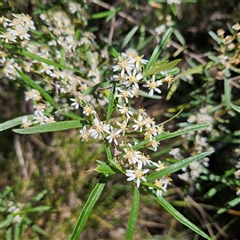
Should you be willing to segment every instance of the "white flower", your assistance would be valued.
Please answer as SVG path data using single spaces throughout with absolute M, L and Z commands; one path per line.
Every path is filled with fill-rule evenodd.
M 82 99 L 80 99 L 82 98 L 78 96 L 75 98 L 70 98 L 71 102 L 72 100 L 71 106 L 75 108 L 76 109 L 80 108 L 78 107 L 81 106 Z
M 118 104 L 117 105 L 118 109 L 119 107 L 119 112 L 123 115 L 124 115 L 128 118 L 126 119 L 130 119 L 131 116 L 129 115 L 133 115 L 133 112 L 131 111 L 130 110 L 126 105 L 122 106 Z
M 154 92 L 155 91 L 159 93 L 161 93 L 161 91 L 158 87 L 163 84 L 162 83 L 162 81 L 161 80 L 157 80 L 156 82 L 155 77 L 155 75 L 153 75 L 152 79 L 145 82 L 147 83 L 142 86 L 144 87 L 148 87 L 150 91 L 149 92 L 149 96 L 153 96 Z
M 169 153 L 171 155 L 176 159 L 179 160 L 183 159 L 183 158 L 180 152 L 180 148 L 176 148 L 172 149 Z
M 134 67 L 134 62 L 135 62 L 133 58 L 127 57 L 125 56 L 127 55 L 122 53 L 121 56 L 119 56 L 117 65 L 113 66 L 113 70 L 114 72 L 120 70 L 121 70 L 121 76 L 124 76 L 125 71 L 126 72 L 130 72 Z
M 121 135 L 119 135 L 121 131 L 121 130 L 116 131 L 113 127 L 111 127 L 110 132 L 108 136 L 105 138 L 107 139 L 109 143 L 114 142 L 116 146 L 117 144 L 118 146 L 117 138 Z
M 82 139 L 82 141 L 88 141 L 89 139 L 89 133 L 85 125 L 83 128 L 83 129 L 80 130 L 79 133 L 80 131 L 80 136 Z
M 141 156 L 141 152 L 140 151 L 136 151 L 132 149 L 132 145 L 130 144 L 128 144 L 128 147 L 123 149 L 123 150 L 125 153 L 125 155 L 123 157 L 128 160 L 129 164 L 134 164 L 140 161 Z
M 133 121 L 137 124 L 135 124 L 131 127 L 135 130 L 133 131 L 137 131 L 138 130 L 138 128 L 141 133 L 145 124 L 145 121 L 141 115 L 139 116 L 138 117 L 136 120 Z
M 34 124 L 40 123 L 41 125 L 47 123 L 45 122 L 47 119 L 47 117 L 43 115 L 45 114 L 43 112 L 39 112 L 34 116 L 35 122 L 34 120 Z
M 127 181 L 132 181 L 136 179 L 137 183 L 137 186 L 139 189 L 140 183 L 141 180 L 146 182 L 146 178 L 144 176 L 149 170 L 150 169 L 146 169 L 142 171 L 142 170 L 138 168 L 134 170 L 126 170 L 126 176 L 128 177 Z
M 24 116 L 22 119 L 22 123 L 21 127 L 26 128 L 27 128 L 32 125 L 32 122 L 29 120 L 28 120 L 27 116 Z
M 97 138 L 101 140 L 103 138 L 104 132 L 107 133 L 109 133 L 109 128 L 110 126 L 105 124 L 97 119 L 96 117 L 94 120 L 94 125 L 89 131 L 89 135 L 95 139 L 97 139 Z

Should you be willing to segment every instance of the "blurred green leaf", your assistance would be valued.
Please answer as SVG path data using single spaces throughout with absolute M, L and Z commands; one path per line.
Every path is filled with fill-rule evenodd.
M 172 33 L 173 29 L 174 28 L 169 28 L 165 33 L 162 38 L 160 42 L 155 48 L 151 56 L 145 69 L 146 72 L 151 68 L 158 58 L 163 49 L 166 45 Z
M 36 232 L 46 237 L 50 236 L 48 234 L 48 233 L 37 225 L 34 224 L 34 225 L 30 227 Z
M 8 215 L 6 219 L 1 222 L 0 223 L 0 229 L 4 227 L 8 227 L 12 222 L 13 218 L 13 215 Z
M 0 124 L 0 131 L 3 131 L 16 126 L 22 124 L 22 119 L 25 117 L 27 117 L 28 120 L 32 120 L 34 116 L 35 115 L 30 114 L 32 115 L 26 115 L 12 119 Z
M 175 80 L 180 78 L 185 77 L 189 75 L 198 74 L 203 72 L 205 65 L 206 64 L 203 64 L 196 67 L 192 68 L 191 68 L 187 70 L 182 72 L 175 77 Z
M 91 15 L 91 18 L 94 19 L 104 18 L 109 16 L 114 15 L 112 16 L 116 15 L 116 14 L 121 8 L 122 7 L 118 7 L 113 10 L 104 11 L 99 13 L 95 13 Z
M 240 113 L 240 106 L 235 105 L 231 103 L 230 104 L 231 108 L 235 110 L 236 112 Z
M 240 197 L 236 197 L 238 198 L 234 198 L 234 199 L 230 201 L 226 204 L 227 206 L 220 209 L 219 209 L 217 213 L 220 214 L 224 213 L 227 209 L 234 207 L 240 204 Z
M 14 240 L 19 240 L 20 238 L 20 225 L 21 227 L 20 223 L 16 223 L 14 226 Z
M 49 210 L 51 207 L 47 206 L 39 206 L 31 208 L 30 208 L 23 210 L 26 212 L 41 212 Z
M 125 37 L 123 40 L 123 41 L 120 48 L 122 50 L 128 43 L 132 38 L 138 29 L 140 27 L 136 26 L 134 27 L 133 27 Z
M 211 31 L 209 31 L 209 35 L 218 43 L 216 44 L 220 44 L 222 41 L 222 40 L 215 32 Z
M 108 48 L 109 53 L 114 57 L 117 59 L 119 59 L 117 58 L 121 55 L 120 54 L 114 47 L 110 46 Z
M 79 128 L 83 126 L 78 120 L 72 120 L 68 121 L 57 122 L 46 124 L 31 127 L 27 128 L 19 129 L 13 129 L 14 132 L 21 134 L 32 134 L 37 133 L 52 132 L 59 131 L 76 128 Z
M 200 153 L 200 154 L 187 158 L 169 166 L 159 171 L 157 171 L 147 176 L 147 180 L 149 181 L 153 181 L 157 179 L 170 174 L 177 171 L 182 169 L 183 168 L 187 166 L 191 163 L 201 159 L 213 153 L 213 151 L 209 151 L 209 152 Z
M 22 78 L 25 82 L 33 88 L 39 91 L 40 94 L 44 97 L 46 101 L 52 105 L 55 109 L 58 109 L 58 106 L 57 105 L 51 96 L 39 85 L 18 69 L 16 68 L 15 68 L 18 73 Z
M 93 208 L 100 196 L 105 186 L 106 179 L 105 177 L 98 183 L 97 183 L 95 187 L 91 193 L 79 216 L 79 217 L 75 226 L 72 234 L 70 238 L 70 240 L 78 240 L 81 233 L 88 218 Z
M 176 219 L 183 224 L 201 236 L 209 240 L 213 239 L 206 234 L 199 228 L 194 224 L 191 222 L 186 218 L 179 212 L 166 200 L 162 197 L 158 197 L 153 194 L 152 193 L 153 198 L 164 208 Z
M 126 234 L 126 240 L 132 240 L 132 239 L 134 232 L 135 226 L 137 221 L 139 206 L 140 202 L 140 198 L 139 189 L 135 186 L 134 185 L 134 189 L 132 201 L 132 206 L 129 218 L 127 231 Z

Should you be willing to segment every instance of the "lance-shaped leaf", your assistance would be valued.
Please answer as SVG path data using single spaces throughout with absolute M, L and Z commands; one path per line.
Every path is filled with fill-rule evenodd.
M 162 71 L 166 71 L 176 66 L 181 60 L 182 59 L 177 59 L 168 63 L 160 64 L 159 64 L 151 68 L 143 74 L 144 76 L 145 77 L 150 75 L 154 75 Z
M 11 120 L 9 120 L 0 124 L 0 131 L 3 131 L 8 129 L 19 125 L 22 124 L 22 119 L 25 117 L 27 117 L 28 120 L 32 120 L 34 116 L 35 115 L 23 115 L 25 116 L 18 117 Z
M 80 214 L 74 229 L 72 234 L 69 240 L 78 240 L 81 233 L 88 218 L 93 208 L 100 196 L 104 188 L 106 180 L 106 178 L 104 177 L 101 182 L 97 183 L 97 184 L 91 193 L 89 197 Z
M 59 131 L 76 128 L 79 128 L 83 126 L 78 120 L 70 120 L 72 121 L 67 121 L 57 122 L 46 124 L 35 126 L 27 128 L 19 129 L 13 129 L 14 132 L 21 134 L 32 134 L 37 133 L 52 132 Z
M 158 58 L 163 49 L 166 45 L 172 33 L 173 29 L 171 28 L 169 28 L 165 33 L 163 36 L 162 40 L 160 42 L 156 47 L 153 52 L 149 60 L 147 65 L 146 66 L 145 70 L 146 72 L 151 68 Z
M 107 110 L 106 123 L 108 123 L 110 119 L 111 115 L 115 108 L 115 100 L 114 102 L 115 96 L 115 87 L 116 87 L 115 83 L 113 83 L 109 98 L 108 108 Z
M 128 43 L 132 38 L 134 34 L 135 34 L 139 27 L 140 26 L 137 26 L 133 27 L 130 31 L 125 37 L 123 40 L 123 41 L 120 48 L 122 50 Z
M 153 198 L 164 208 L 176 219 L 183 224 L 200 235 L 201 236 L 209 240 L 211 240 L 211 237 L 210 237 L 194 224 L 191 222 L 186 218 L 179 212 L 166 200 L 162 197 L 158 197 L 153 194 L 152 193 Z
M 41 95 L 45 98 L 45 100 L 51 104 L 55 109 L 58 109 L 58 107 L 56 103 L 50 95 L 39 85 L 18 69 L 16 68 L 15 68 L 18 73 L 22 78 L 25 82 L 33 88 L 39 91 Z
M 114 47 L 110 46 L 108 48 L 109 53 L 114 57 L 117 58 L 121 55 L 120 54 Z
M 156 141 L 160 141 L 171 138 L 183 135 L 193 131 L 204 129 L 208 127 L 209 125 L 205 123 L 201 124 L 194 124 L 189 126 L 185 128 L 172 133 L 168 132 L 163 132 L 163 133 L 158 135 L 155 137 Z M 146 146 L 150 141 L 149 140 L 145 140 L 133 146 L 133 149 L 136 150 L 137 150 Z
M 181 169 L 185 167 L 191 163 L 198 160 L 203 158 L 213 153 L 213 151 L 209 151 L 209 152 L 200 153 L 200 154 L 187 158 L 169 166 L 153 173 L 147 176 L 147 180 L 149 181 L 153 181 L 164 176 L 168 175 Z
M 18 53 L 37 61 L 42 62 L 48 65 L 49 65 L 62 69 L 68 70 L 79 73 L 81 77 L 84 77 L 83 73 L 80 70 L 71 68 L 61 64 L 59 64 L 50 60 L 46 59 L 35 54 L 29 52 L 25 50 L 19 50 Z
M 131 240 L 133 236 L 135 227 L 137 220 L 138 213 L 140 201 L 140 197 L 139 190 L 135 185 L 134 190 L 132 202 L 132 206 L 128 223 L 128 226 L 126 236 L 126 240 Z

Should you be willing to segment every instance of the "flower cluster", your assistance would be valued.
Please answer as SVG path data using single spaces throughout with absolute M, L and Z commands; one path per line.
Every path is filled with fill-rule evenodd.
M 239 68 L 240 60 L 240 42 L 239 44 L 240 36 L 240 24 L 238 23 L 237 23 L 232 26 L 231 33 L 230 35 L 225 35 L 225 31 L 222 29 L 217 30 L 217 34 L 219 38 L 218 45 L 219 43 L 218 52 L 218 57 L 217 61 L 219 64 L 217 65 L 218 69 L 217 76 L 218 79 L 223 79 L 226 74 L 227 74 L 226 69 L 231 70 L 237 72 L 236 67 Z
M 189 115 L 187 122 L 191 124 L 192 123 L 198 123 L 196 124 L 206 123 L 210 126 L 203 130 L 198 130 L 197 133 L 190 133 L 183 135 L 187 142 L 191 142 L 192 148 L 191 146 L 192 155 L 198 154 L 207 151 L 213 151 L 214 149 L 208 142 L 207 137 L 204 136 L 207 134 L 211 137 L 215 137 L 219 136 L 219 132 L 214 128 L 215 119 L 213 118 L 211 113 L 213 108 L 209 105 L 202 108 L 194 115 Z M 190 179 L 194 180 L 200 176 L 203 172 L 204 168 L 209 166 L 209 159 L 210 158 L 206 157 L 198 161 L 192 163 L 186 168 L 182 169 L 183 173 L 178 175 L 181 180 L 188 181 Z M 175 159 L 179 160 L 184 159 L 182 155 L 179 148 L 175 148 L 170 151 L 170 153 Z M 189 143 L 184 146 L 190 145 Z
M 159 143 L 156 139 L 156 136 L 164 132 L 163 125 L 156 123 L 155 119 L 150 117 L 144 108 L 140 107 L 136 109 L 130 104 L 134 102 L 134 99 L 139 97 L 141 88 L 148 88 L 148 93 L 150 98 L 154 93 L 154 92 L 161 93 L 160 87 L 165 81 L 170 85 L 173 81 L 173 77 L 166 74 L 162 79 L 156 79 L 155 75 L 149 78 L 144 78 L 144 67 L 148 61 L 141 56 L 140 57 L 134 49 L 129 49 L 118 57 L 116 65 L 112 66 L 113 74 L 113 81 L 116 86 L 116 90 L 114 94 L 114 99 L 116 100 L 115 117 L 107 123 L 105 121 L 101 120 L 96 107 L 83 99 L 80 98 L 79 106 L 83 108 L 83 114 L 93 119 L 93 123 L 91 127 L 85 126 L 80 130 L 80 135 L 83 141 L 87 141 L 91 138 L 102 140 L 102 139 L 106 139 L 109 144 L 113 144 L 115 149 L 115 161 L 124 167 L 128 181 L 135 181 L 138 188 L 141 182 L 146 180 L 146 174 L 155 169 L 156 172 L 165 167 L 160 161 L 157 163 L 153 162 L 149 156 L 140 151 L 135 149 L 135 144 L 138 142 L 132 142 L 133 136 L 136 141 L 144 139 L 149 141 L 146 147 L 154 151 L 158 150 Z M 155 184 L 158 188 L 157 195 L 161 196 L 163 190 L 165 191 L 171 179 L 168 175 L 163 178 L 156 180 Z
M 20 223 L 22 220 L 23 219 L 21 215 L 21 203 L 16 203 L 16 204 L 12 201 L 8 201 L 8 202 L 7 206 L 8 204 L 7 212 L 12 214 L 13 216 L 12 223 Z

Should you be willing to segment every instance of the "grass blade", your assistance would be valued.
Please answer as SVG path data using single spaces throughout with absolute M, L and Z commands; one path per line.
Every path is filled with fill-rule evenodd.
M 72 234 L 69 240 L 78 240 L 80 235 L 87 220 L 93 208 L 100 196 L 104 188 L 106 180 L 105 176 L 95 187 L 91 193 L 89 197 L 80 214 L 74 229 Z
M 18 73 L 22 78 L 25 82 L 33 88 L 39 91 L 41 95 L 45 98 L 45 100 L 51 104 L 55 109 L 58 109 L 58 107 L 56 103 L 50 95 L 39 85 L 22 72 L 16 68 L 15 68 Z
M 128 43 L 132 38 L 134 34 L 135 34 L 139 27 L 137 26 L 136 26 L 132 28 L 130 32 L 129 30 L 129 32 L 125 37 L 123 40 L 123 41 L 120 48 L 122 50 Z
M 167 43 L 172 33 L 173 29 L 174 28 L 169 28 L 165 33 L 161 41 L 156 47 L 153 52 L 146 67 L 145 71 L 148 71 L 153 65 L 156 61 L 163 49 Z
M 160 171 L 155 172 L 149 175 L 147 178 L 148 181 L 153 181 L 157 179 L 170 174 L 179 170 L 193 162 L 203 158 L 213 153 L 213 151 L 209 151 L 209 152 L 200 153 L 200 154 L 187 158 L 169 166 L 165 168 Z
M 191 222 L 186 218 L 179 212 L 167 201 L 162 197 L 157 197 L 153 194 L 152 193 L 153 198 L 164 208 L 176 219 L 183 224 L 201 236 L 207 239 L 211 240 L 211 237 L 210 237 L 206 234 L 199 228 L 194 224 Z
M 46 124 L 30 127 L 29 128 L 17 129 L 13 129 L 14 132 L 21 134 L 32 134 L 37 133 L 52 132 L 65 130 L 70 129 L 83 127 L 79 120 L 71 120 L 69 121 L 56 122 L 52 123 Z
M 0 132 L 16 126 L 22 124 L 22 119 L 25 117 L 27 117 L 28 120 L 32 120 L 34 116 L 35 115 L 23 115 L 25 116 L 18 117 L 11 120 L 9 120 L 0 124 Z
M 139 189 L 135 186 L 134 189 L 133 197 L 132 202 L 132 206 L 128 223 L 128 226 L 126 236 L 126 240 L 131 240 L 133 236 L 136 223 L 138 214 L 140 199 Z

